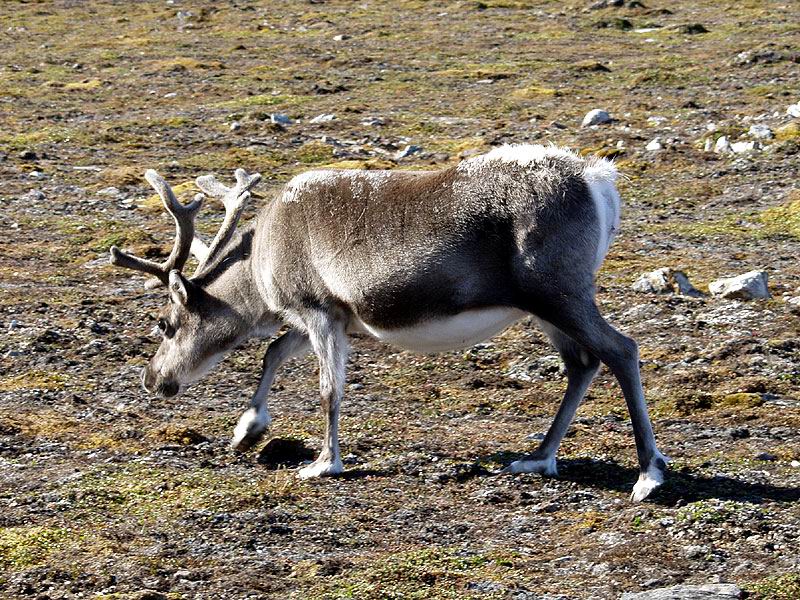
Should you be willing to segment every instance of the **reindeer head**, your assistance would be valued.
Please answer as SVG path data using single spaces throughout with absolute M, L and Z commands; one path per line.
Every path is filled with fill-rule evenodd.
M 161 337 L 160 347 L 144 369 L 141 382 L 147 391 L 166 397 L 175 396 L 217 364 L 226 353 L 247 337 L 249 324 L 235 307 L 228 303 L 225 298 L 206 289 L 202 282 L 202 274 L 215 260 L 233 236 L 238 222 L 250 196 L 249 190 L 262 178 L 259 174 L 249 175 L 240 168 L 235 173 L 237 184 L 232 188 L 228 188 L 209 175 L 196 179 L 197 186 L 209 196 L 220 198 L 225 207 L 226 214 L 220 229 L 209 246 L 194 234 L 194 219 L 203 202 L 204 194 L 197 194 L 191 203 L 184 205 L 180 203 L 167 183 L 154 170 L 147 170 L 145 178 L 157 192 L 176 223 L 176 237 L 171 253 L 162 264 L 133 256 L 112 245 L 110 263 L 154 276 L 144 286 L 149 289 L 165 285 L 169 293 L 169 304 L 160 312 L 155 330 Z M 199 264 L 191 278 L 184 277 L 182 270 L 190 255 L 194 254 Z

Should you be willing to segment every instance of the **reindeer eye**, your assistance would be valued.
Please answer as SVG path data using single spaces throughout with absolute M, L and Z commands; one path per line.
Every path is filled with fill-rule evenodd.
M 157 322 L 157 326 L 159 330 L 162 334 L 167 332 L 168 325 L 165 319 L 161 318 L 159 318 Z

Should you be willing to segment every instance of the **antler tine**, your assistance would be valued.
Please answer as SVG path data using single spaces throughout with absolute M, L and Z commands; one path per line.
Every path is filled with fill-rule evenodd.
M 176 269 L 181 270 L 189 257 L 194 237 L 194 219 L 202 204 L 203 198 L 202 194 L 198 194 L 191 203 L 184 205 L 178 201 L 172 190 L 163 178 L 155 170 L 148 170 L 145 174 L 145 178 L 158 193 L 166 209 L 172 216 L 175 222 L 176 230 L 175 242 L 169 256 L 163 263 L 159 263 L 137 257 L 119 250 L 115 245 L 110 248 L 110 262 L 114 265 L 146 273 L 156 278 L 146 282 L 145 287 L 151 289 L 160 285 L 167 285 L 170 271 Z
M 220 198 L 225 208 L 226 214 L 218 232 L 207 249 L 206 256 L 200 260 L 194 276 L 196 276 L 209 265 L 220 250 L 232 237 L 239 220 L 251 195 L 249 190 L 260 181 L 261 175 L 257 173 L 249 176 L 244 169 L 236 169 L 235 174 L 237 182 L 233 188 L 229 188 L 221 183 L 212 175 L 198 177 L 196 181 L 197 186 L 211 196 Z

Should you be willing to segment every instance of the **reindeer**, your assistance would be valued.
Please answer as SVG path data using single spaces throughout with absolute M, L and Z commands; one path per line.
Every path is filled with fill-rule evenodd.
M 172 251 L 163 263 L 144 260 L 112 247 L 110 263 L 154 276 L 145 287 L 167 286 L 170 302 L 160 313 L 156 324 L 162 343 L 141 376 L 145 390 L 167 398 L 181 393 L 248 338 L 271 338 L 284 324 L 290 328 L 267 346 L 258 387 L 233 432 L 232 448 L 244 452 L 259 441 L 271 423 L 266 400 L 278 368 L 291 357 L 313 350 L 318 360 L 321 403 L 327 426 L 320 457 L 298 471 L 301 478 L 337 475 L 343 471 L 338 438 L 338 418 L 345 380 L 349 333 L 363 333 L 404 349 L 433 353 L 471 346 L 492 336 L 523 317 L 532 316 L 561 355 L 567 374 L 566 394 L 542 443 L 528 458 L 512 462 L 501 472 L 557 475 L 556 451 L 602 361 L 620 383 L 631 418 L 641 473 L 630 497 L 640 502 L 663 482 L 667 459 L 658 451 L 640 380 L 637 344 L 605 322 L 595 302 L 595 277 L 619 226 L 620 198 L 615 186 L 618 174 L 612 163 L 600 158 L 583 158 L 555 146 L 509 145 L 438 171 L 311 170 L 292 179 L 247 228 L 235 229 L 258 176 L 237 169 L 235 186 L 228 188 L 209 175 L 195 180 L 207 197 L 220 198 L 227 211 L 218 233 L 208 246 L 194 235 L 194 219 L 203 201 L 203 193 L 183 206 L 160 175 L 150 169 L 145 175 L 176 222 L 176 237 Z M 188 278 L 182 271 L 191 253 L 198 259 L 197 270 Z

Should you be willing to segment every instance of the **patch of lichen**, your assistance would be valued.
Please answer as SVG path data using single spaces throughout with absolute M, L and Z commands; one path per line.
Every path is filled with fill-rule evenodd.
M 67 529 L 55 527 L 34 526 L 26 527 L 0 527 L 0 565 L 11 570 L 22 570 L 45 564 L 50 555 L 61 550 L 75 539 L 75 534 Z
M 786 573 L 779 575 L 773 575 L 760 580 L 749 583 L 742 586 L 752 594 L 747 597 L 757 600 L 795 600 L 800 597 L 800 573 Z
M 67 376 L 59 372 L 37 369 L 32 369 L 19 374 L 10 376 L 0 379 L 0 391 L 9 392 L 23 390 L 60 390 L 64 388 L 69 380 Z
M 329 599 L 344 598 L 357 598 L 365 600 L 373 600 L 389 598 L 406 598 L 410 600 L 459 600 L 465 597 L 464 590 L 469 582 L 480 581 L 497 584 L 497 592 L 482 593 L 480 597 L 490 599 L 505 597 L 500 592 L 507 584 L 523 585 L 528 579 L 525 570 L 527 561 L 513 550 L 498 549 L 483 553 L 464 552 L 454 548 L 408 548 L 397 551 L 369 556 L 346 568 L 334 578 L 318 578 L 317 565 L 310 561 L 297 564 L 293 576 L 311 587 L 309 597 Z

